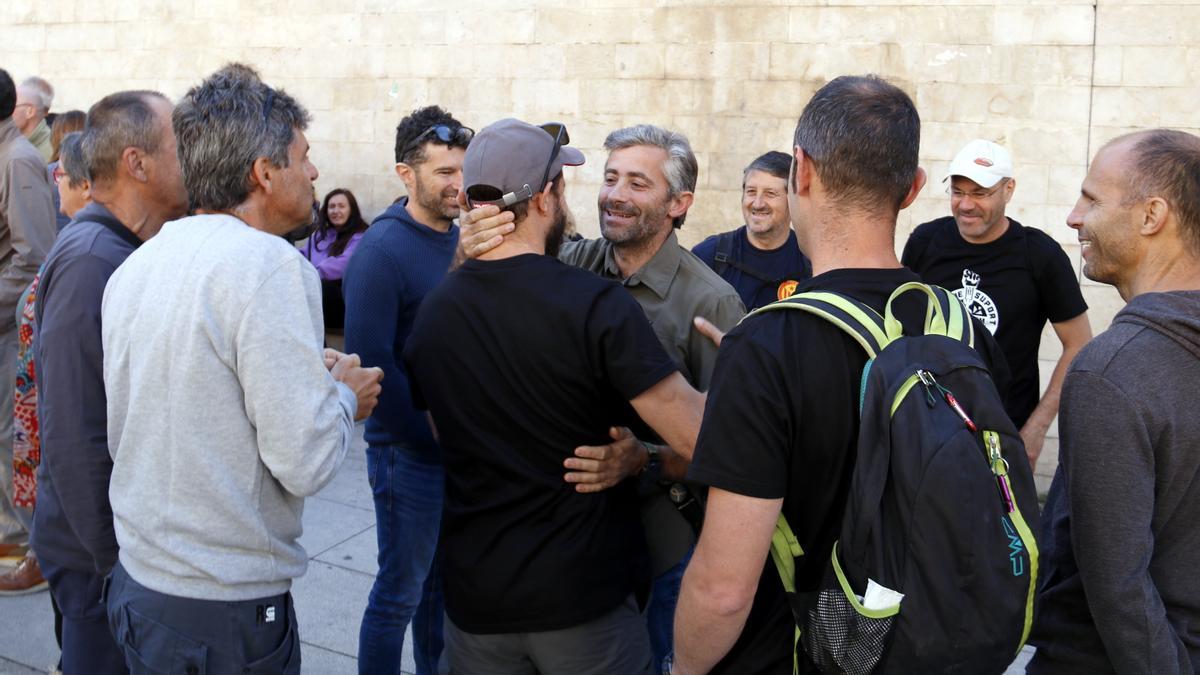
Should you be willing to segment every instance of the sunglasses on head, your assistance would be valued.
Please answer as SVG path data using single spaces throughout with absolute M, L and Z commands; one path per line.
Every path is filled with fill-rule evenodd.
M 531 199 L 535 193 L 544 189 L 550 177 L 550 171 L 556 158 L 560 152 L 562 146 L 569 145 L 569 136 L 564 124 L 555 122 L 540 124 L 541 128 L 554 138 L 554 146 L 547 162 L 539 188 L 536 192 L 529 184 L 525 184 L 521 189 L 503 194 L 499 188 L 488 185 L 475 185 L 467 188 L 466 193 L 469 205 L 473 208 L 490 204 L 495 204 L 503 209 L 525 200 Z
M 465 126 L 452 126 L 444 124 L 437 124 L 428 128 L 404 146 L 400 154 L 400 161 L 404 162 L 411 152 L 419 148 L 421 144 L 434 137 L 442 143 L 448 145 L 466 146 L 474 136 L 474 130 Z

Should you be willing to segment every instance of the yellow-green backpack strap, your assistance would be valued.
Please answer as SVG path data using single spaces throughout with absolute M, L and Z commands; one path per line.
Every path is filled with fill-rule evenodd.
M 743 321 L 751 317 L 765 312 L 792 309 L 798 309 L 818 316 L 833 324 L 846 333 L 861 345 L 866 351 L 870 358 L 874 358 L 890 340 L 884 329 L 884 320 L 877 311 L 858 301 L 838 293 L 815 291 L 796 294 L 785 299 L 771 303 L 751 312 L 744 317 Z
M 770 553 L 785 589 L 789 593 L 795 593 L 795 559 L 804 555 L 803 550 L 791 529 L 784 515 L 780 514 L 772 538 Z
M 789 594 L 795 593 L 795 560 L 805 554 L 798 540 L 792 531 L 784 515 L 780 514 L 772 538 L 770 553 L 785 590 Z M 798 675 L 798 650 L 801 631 L 797 622 L 794 627 L 793 660 L 793 675 Z

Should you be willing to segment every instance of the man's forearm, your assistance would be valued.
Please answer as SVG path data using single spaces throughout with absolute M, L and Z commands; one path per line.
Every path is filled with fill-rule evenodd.
M 1065 350 L 1058 361 L 1052 374 L 1046 390 L 1023 427 L 1023 430 L 1037 430 L 1043 437 L 1058 413 L 1062 384 L 1069 365 L 1080 348 L 1076 348 L 1069 351 Z
M 732 607 L 722 607 L 717 592 L 708 590 L 700 572 L 689 568 L 684 578 L 675 616 L 674 635 L 674 650 L 675 656 L 671 673 L 675 675 L 697 675 L 709 672 L 731 649 L 743 630 L 752 602 L 740 603 Z
M 674 672 L 684 674 L 707 673 L 731 650 L 745 626 L 770 549 L 772 535 L 782 507 L 782 499 L 753 498 L 711 487 L 706 512 L 706 521 L 693 557 L 684 577 L 676 613 L 674 633 L 675 664 Z

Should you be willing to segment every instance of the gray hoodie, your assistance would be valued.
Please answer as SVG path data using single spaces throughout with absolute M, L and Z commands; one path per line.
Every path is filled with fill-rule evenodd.
M 1063 387 L 1060 412 L 1060 461 L 1043 514 L 1041 609 L 1032 641 L 1039 649 L 1028 669 L 1029 673 L 1190 673 L 1200 671 L 1200 427 L 1196 391 L 1200 384 L 1200 291 L 1143 294 L 1134 298 L 1115 318 L 1112 326 L 1083 349 L 1071 365 Z

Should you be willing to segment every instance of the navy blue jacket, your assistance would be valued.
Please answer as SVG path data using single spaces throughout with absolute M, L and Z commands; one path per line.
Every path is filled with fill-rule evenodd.
M 376 218 L 361 241 L 346 270 L 343 287 L 346 310 L 345 327 L 346 352 L 360 355 L 364 367 L 379 367 L 385 372 L 378 404 L 366 424 L 365 439 L 371 445 L 400 445 L 419 453 L 436 456 L 439 452 L 425 414 L 415 408 L 402 358 L 404 347 L 422 300 L 445 277 L 458 243 L 459 228 L 452 225 L 447 233 L 438 232 L 414 220 L 408 212 L 406 197 Z
M 106 574 L 116 562 L 118 549 L 107 491 L 113 465 L 107 443 L 107 413 L 103 374 L 101 310 L 104 289 L 111 274 L 142 242 L 101 205 L 92 204 L 79 211 L 51 249 L 42 270 L 35 305 L 34 343 L 42 458 L 37 473 L 37 497 L 30 543 L 39 558 L 62 568 Z

